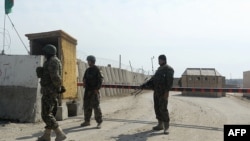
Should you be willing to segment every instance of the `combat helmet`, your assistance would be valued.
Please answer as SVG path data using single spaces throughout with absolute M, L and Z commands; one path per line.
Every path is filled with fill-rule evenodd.
M 55 46 L 51 44 L 48 44 L 43 47 L 43 51 L 45 55 L 56 55 L 57 50 Z
M 95 56 L 91 55 L 90 55 L 88 56 L 87 57 L 87 61 L 95 62 L 96 60 Z

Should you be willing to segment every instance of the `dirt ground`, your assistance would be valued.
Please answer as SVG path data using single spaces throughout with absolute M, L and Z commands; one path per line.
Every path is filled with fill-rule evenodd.
M 185 141 L 223 141 L 223 126 L 226 124 L 250 124 L 250 100 L 241 97 L 241 95 L 235 94 L 229 94 L 225 97 L 219 98 L 193 97 L 181 96 L 180 93 L 172 92 L 169 99 L 170 127 L 168 135 L 164 135 L 162 131 L 152 131 L 152 127 L 157 124 L 153 108 L 152 90 L 141 94 L 136 97 L 132 96 L 106 98 L 101 100 L 101 105 L 104 121 L 101 129 L 96 129 L 96 122 L 92 118 L 91 126 L 84 128 L 80 127 L 81 122 L 83 122 L 83 116 L 72 117 L 63 121 L 58 122 L 67 134 L 67 141 L 82 141 L 86 140 L 97 141 Z M 11 141 L 18 140 L 35 141 L 42 133 L 44 129 L 44 123 L 37 123 L 33 124 L 29 123 L 24 124 L 4 122 L 0 122 L 0 141 Z M 56 136 L 52 133 L 52 141 Z

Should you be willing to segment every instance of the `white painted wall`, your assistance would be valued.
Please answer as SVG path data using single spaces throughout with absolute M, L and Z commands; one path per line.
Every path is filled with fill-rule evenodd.
M 41 99 L 39 79 L 37 77 L 36 73 L 36 69 L 38 66 L 42 66 L 44 58 L 43 56 L 18 55 L 0 55 L 0 98 L 1 96 L 0 103 L 0 118 L 10 120 L 17 120 L 21 122 L 36 122 L 41 121 Z
M 44 58 L 43 56 L 38 56 L 20 55 L 0 55 L 0 86 L 21 86 L 31 88 L 37 88 L 38 83 L 38 79 L 36 75 L 36 69 L 38 66 L 42 66 Z

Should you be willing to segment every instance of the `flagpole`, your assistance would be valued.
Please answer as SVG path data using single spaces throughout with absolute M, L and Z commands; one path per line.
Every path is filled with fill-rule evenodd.
M 13 23 L 9 16 L 7 15 L 8 18 L 12 25 L 12 26 L 17 34 L 19 38 L 26 50 L 29 55 L 30 53 L 23 41 L 20 36 Z
M 5 43 L 5 25 L 6 17 L 6 13 L 4 16 L 4 23 L 3 36 L 3 49 L 1 53 L 2 55 L 6 54 L 4 53 Z

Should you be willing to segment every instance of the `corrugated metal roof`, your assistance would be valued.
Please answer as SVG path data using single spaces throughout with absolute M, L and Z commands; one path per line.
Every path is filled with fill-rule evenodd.
M 195 75 L 210 76 L 221 76 L 221 74 L 214 68 L 187 68 L 183 74 L 181 75 Z

